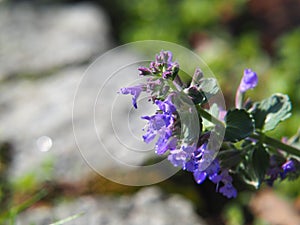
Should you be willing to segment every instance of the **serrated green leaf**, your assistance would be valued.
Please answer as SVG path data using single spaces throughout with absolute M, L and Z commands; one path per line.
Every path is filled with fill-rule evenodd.
M 280 122 L 286 119 L 291 116 L 290 112 L 292 107 L 288 96 L 287 95 L 276 93 L 278 94 L 274 94 L 270 97 L 260 102 L 255 103 L 251 111 L 254 117 L 255 121 L 255 127 L 256 129 L 260 129 L 265 132 L 266 131 L 273 130 L 278 124 Z
M 226 115 L 225 118 L 226 125 L 225 136 L 225 140 L 228 141 L 236 142 L 241 140 L 247 137 L 253 133 L 254 129 L 254 123 L 249 113 L 248 113 L 243 109 L 235 109 L 233 110 L 229 110 Z
M 269 154 L 264 147 L 260 144 L 254 149 L 252 156 L 252 163 L 254 171 L 256 175 L 258 181 L 258 185 L 260 185 L 264 178 L 266 173 L 266 171 L 269 166 Z

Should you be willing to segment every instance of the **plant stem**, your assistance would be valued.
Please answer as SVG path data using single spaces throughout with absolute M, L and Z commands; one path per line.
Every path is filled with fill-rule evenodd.
M 254 139 L 259 140 L 268 145 L 286 152 L 287 153 L 300 157 L 300 149 L 298 149 L 290 145 L 288 145 L 276 139 L 270 137 L 262 133 L 253 133 L 253 134 L 249 136 Z M 208 112 L 202 108 L 200 107 L 202 106 L 198 105 L 196 107 L 200 115 L 207 120 L 217 125 L 219 125 L 225 127 L 225 124 L 221 121 L 213 116 Z
M 208 112 L 202 108 L 201 107 L 200 105 L 196 105 L 197 110 L 200 115 L 201 116 L 207 120 L 215 124 L 215 125 L 219 125 L 220 126 L 225 127 L 225 124 L 221 121 L 213 116 Z
M 235 107 L 239 109 L 243 108 L 242 107 L 244 97 L 244 93 L 242 92 L 238 89 L 236 93 L 235 102 Z
M 300 157 L 300 149 L 298 149 L 292 146 L 286 144 L 276 139 L 270 137 L 262 133 L 258 133 L 260 134 L 253 134 L 249 137 L 259 140 L 262 140 L 262 142 L 268 145 L 276 148 L 286 152 L 293 155 Z

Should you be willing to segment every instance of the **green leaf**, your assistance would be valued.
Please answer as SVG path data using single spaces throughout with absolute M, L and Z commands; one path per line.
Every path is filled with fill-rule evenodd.
M 260 102 L 255 103 L 251 111 L 254 117 L 255 121 L 255 125 L 256 129 L 260 129 L 265 132 L 266 131 L 273 130 L 278 124 L 280 122 L 286 119 L 291 116 L 290 112 L 292 108 L 291 103 L 288 96 L 279 93 L 275 93 L 277 94 L 274 94 L 270 97 Z
M 229 168 L 235 166 L 241 162 L 242 156 L 241 158 L 242 151 L 235 149 L 230 149 L 228 150 L 224 150 L 219 152 L 218 157 L 220 164 L 222 168 Z
M 209 99 L 215 95 L 219 90 L 219 87 L 216 79 L 214 78 L 203 78 L 199 83 L 198 90 L 203 92 L 205 95 L 207 99 Z
M 252 163 L 254 171 L 256 175 L 258 181 L 258 185 L 262 184 L 261 183 L 264 179 L 266 172 L 266 171 L 269 166 L 269 154 L 264 147 L 260 144 L 258 145 L 257 145 L 253 152 L 252 157 Z
M 213 117 L 218 118 L 219 118 L 219 108 L 217 104 L 215 103 L 213 103 L 210 107 L 208 111 Z M 215 127 L 215 124 L 204 118 L 203 119 L 203 126 L 205 129 L 209 129 L 210 128 Z
M 173 102 L 176 107 L 178 115 L 180 119 L 180 138 L 189 144 L 197 142 L 202 130 L 202 120 L 198 113 L 197 109 L 196 109 L 194 104 L 190 98 L 185 94 L 181 92 L 176 92 L 176 97 L 173 98 Z
M 237 172 L 237 174 L 244 183 L 248 185 L 248 188 L 253 188 L 258 189 L 259 185 L 259 183 L 256 174 L 254 170 L 253 163 L 251 163 L 253 151 L 255 146 L 252 146 L 252 149 L 248 151 L 247 152 L 247 153 L 243 158 L 242 162 L 238 165 Z
M 254 129 L 254 122 L 249 113 L 248 113 L 243 109 L 235 109 L 233 110 L 229 110 L 226 115 L 225 118 L 226 125 L 225 136 L 225 140 L 228 141 L 236 142 L 241 140 L 247 137 L 253 133 Z

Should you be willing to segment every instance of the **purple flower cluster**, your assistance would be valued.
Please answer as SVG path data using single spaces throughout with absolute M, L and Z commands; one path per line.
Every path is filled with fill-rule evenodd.
M 290 159 L 283 163 L 279 163 L 276 159 L 276 158 L 274 155 L 270 157 L 270 166 L 268 169 L 266 174 L 268 178 L 267 177 L 266 182 L 271 186 L 273 185 L 274 181 L 278 179 L 279 178 L 282 180 L 286 179 L 288 177 L 293 177 L 294 173 L 296 176 L 294 177 L 297 177 L 296 173 L 299 171 L 300 167 L 300 163 L 298 160 L 294 159 Z
M 216 185 L 216 191 L 229 198 L 236 198 L 237 190 L 233 185 L 233 179 L 230 173 L 240 177 L 245 183 L 254 185 L 256 188 L 264 181 L 271 185 L 277 180 L 294 179 L 300 176 L 300 162 L 289 155 L 284 155 L 279 148 L 277 153 L 271 152 L 267 146 L 277 147 L 270 142 L 265 143 L 259 126 L 255 128 L 257 121 L 266 122 L 268 114 L 274 111 L 267 109 L 267 115 L 262 115 L 260 105 L 249 100 L 244 101 L 245 92 L 257 86 L 258 80 L 257 74 L 250 69 L 245 69 L 243 77 L 237 90 L 235 99 L 236 109 L 230 111 L 233 116 L 229 116 L 225 110 L 216 108 L 211 110 L 219 120 L 214 122 L 209 112 L 207 112 L 209 100 L 217 94 L 219 90 L 216 80 L 204 77 L 202 71 L 197 68 L 190 82 L 185 83 L 180 79 L 178 63 L 174 61 L 171 51 L 161 51 L 150 64 L 149 67 L 138 67 L 139 75 L 146 76 L 146 83 L 121 89 L 119 93 L 132 95 L 132 104 L 136 109 L 138 99 L 142 92 L 146 93 L 150 99 L 157 107 L 156 114 L 140 117 L 147 121 L 143 138 L 146 143 L 155 142 L 155 154 L 160 155 L 167 155 L 167 159 L 175 166 L 192 173 L 196 182 L 201 185 L 207 179 Z M 225 137 L 222 143 L 212 137 L 213 129 L 205 124 L 207 120 L 225 129 Z M 279 122 L 286 118 L 287 109 L 283 109 L 282 114 L 273 119 Z M 285 149 L 288 153 L 293 152 L 299 156 L 296 151 Z M 216 143 L 221 144 L 221 150 L 217 149 Z M 270 162 L 265 164 L 264 161 L 270 158 Z M 290 105 L 288 98 L 284 104 Z M 256 151 L 259 144 L 260 150 Z M 217 134 L 221 141 L 221 135 Z M 253 165 L 247 167 L 247 163 Z M 278 97 L 279 95 L 270 98 Z
M 176 129 L 175 125 L 176 117 L 176 106 L 168 99 L 164 101 L 155 100 L 155 104 L 159 107 L 159 111 L 154 116 L 144 116 L 141 118 L 148 120 L 147 131 L 143 138 L 146 143 L 148 143 L 155 139 L 156 136 L 159 136 L 155 146 L 155 153 L 159 155 L 165 154 L 169 150 L 168 160 L 175 166 L 193 173 L 195 181 L 200 184 L 208 177 L 213 183 L 217 184 L 217 191 L 229 198 L 236 197 L 237 195 L 237 191 L 232 184 L 232 178 L 229 174 L 227 169 L 221 169 L 220 165 L 217 159 L 214 159 L 214 151 L 207 149 L 207 141 L 198 148 L 194 145 L 181 145 L 173 131 Z M 222 182 L 224 186 L 218 188 Z
M 207 178 L 217 185 L 216 191 L 220 192 L 225 196 L 229 198 L 236 197 L 237 195 L 237 191 L 232 184 L 232 178 L 229 174 L 228 169 L 221 169 L 218 159 L 213 159 L 213 154 L 212 156 L 213 151 L 207 149 L 207 143 L 203 143 L 198 149 L 194 146 L 189 146 L 187 147 L 183 146 L 179 149 L 171 150 L 168 158 L 174 166 L 181 166 L 183 169 L 193 173 L 195 181 L 200 184 Z M 223 183 L 223 186 L 219 189 L 220 183 Z
M 159 111 L 155 115 L 149 116 L 144 116 L 141 118 L 148 121 L 146 134 L 142 136 L 144 140 L 147 144 L 148 143 L 155 139 L 156 135 L 159 137 L 156 143 L 155 147 L 156 151 L 155 151 L 158 155 L 162 155 L 167 151 L 176 149 L 177 145 L 177 138 L 173 135 L 174 123 L 176 119 L 176 108 L 170 99 L 166 99 L 165 101 L 156 100 L 155 103 L 159 108 Z
M 193 173 L 195 181 L 200 184 L 207 178 L 217 185 L 216 191 L 221 193 L 228 198 L 236 197 L 237 193 L 236 189 L 232 186 L 232 178 L 229 174 L 228 169 L 221 168 L 219 162 L 216 158 L 214 149 L 208 149 L 208 141 L 209 135 L 202 135 L 201 144 L 198 143 L 198 140 L 189 141 L 183 140 L 178 132 L 182 130 L 180 118 L 174 101 L 179 98 L 177 90 L 172 90 L 166 79 L 170 79 L 176 83 L 180 79 L 177 75 L 179 69 L 179 65 L 173 61 L 171 52 L 167 51 L 163 51 L 156 55 L 155 61 L 151 62 L 149 68 L 145 67 L 139 67 L 140 75 L 144 76 L 149 75 L 146 85 L 144 84 L 120 89 L 120 94 L 132 94 L 132 104 L 137 109 L 137 100 L 142 91 L 148 93 L 158 109 L 154 115 L 141 117 L 148 122 L 144 129 L 146 132 L 143 136 L 144 142 L 149 143 L 155 140 L 155 153 L 158 155 L 168 154 L 167 158 L 173 165 L 182 169 Z M 194 97 L 194 104 L 202 103 L 203 97 L 202 91 L 196 90 L 188 93 L 190 97 Z M 199 70 L 194 77 L 201 79 Z
M 173 77 L 174 78 L 177 74 L 179 70 L 179 66 L 177 62 L 173 62 L 173 56 L 171 52 L 169 51 L 161 51 L 160 53 L 156 55 L 156 60 L 150 63 L 150 67 L 149 68 L 145 67 L 139 67 L 138 70 L 140 71 L 140 75 L 146 76 L 147 75 L 161 75 L 162 78 L 167 79 L 171 77 Z

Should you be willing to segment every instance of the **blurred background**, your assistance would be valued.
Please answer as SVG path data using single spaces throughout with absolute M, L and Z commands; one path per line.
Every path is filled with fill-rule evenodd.
M 129 1 L 119 0 L 72 1 L 64 0 L 0 0 L 0 201 L 0 224 L 49 224 L 72 216 L 79 217 L 65 224 L 217 224 L 235 225 L 300 224 L 300 179 L 290 182 L 277 182 L 272 190 L 264 186 L 258 193 L 242 190 L 237 199 L 229 201 L 214 193 L 213 187 L 208 183 L 199 186 L 195 184 L 190 174 L 180 172 L 171 178 L 152 187 L 133 187 L 116 184 L 98 175 L 87 166 L 77 149 L 72 130 L 72 104 L 75 92 L 82 75 L 90 63 L 98 56 L 110 49 L 129 42 L 141 40 L 154 39 L 173 42 L 193 50 L 208 64 L 220 83 L 228 108 L 233 107 L 235 92 L 245 68 L 252 68 L 259 76 L 259 86 L 247 94 L 254 100 L 259 100 L 277 92 L 288 94 L 293 105 L 293 116 L 279 126 L 276 131 L 268 134 L 277 138 L 290 137 L 296 133 L 300 125 L 300 0 L 230 0 L 226 1 L 216 0 L 151 0 L 133 0 Z M 95 141 L 84 123 L 81 126 L 81 134 L 92 155 L 95 150 Z M 90 114 L 83 107 L 79 114 L 83 122 Z M 132 57 L 132 53 L 122 55 L 117 59 L 126 61 L 126 57 Z M 87 92 L 91 91 L 92 84 L 86 83 L 84 87 Z

